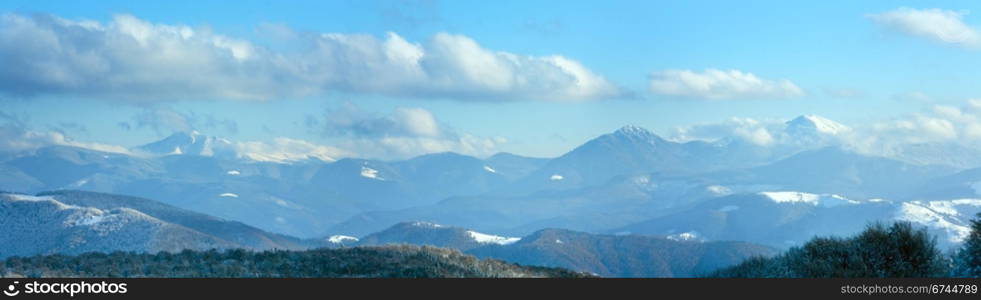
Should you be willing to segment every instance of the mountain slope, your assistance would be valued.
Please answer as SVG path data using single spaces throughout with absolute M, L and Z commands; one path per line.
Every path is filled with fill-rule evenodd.
M 603 135 L 593 139 L 565 154 L 548 162 L 540 169 L 532 173 L 522 180 L 521 187 L 527 190 L 536 190 L 544 188 L 553 188 L 564 189 L 599 184 L 619 175 L 659 171 L 684 171 L 685 167 L 682 148 L 679 144 L 667 141 L 647 130 L 636 126 L 625 126 L 612 133 Z
M 21 155 L 4 163 L 7 167 L 29 176 L 41 185 L 25 186 L 4 186 L 0 188 L 22 192 L 36 192 L 43 189 L 78 188 L 111 188 L 121 181 L 125 181 L 131 178 L 141 178 L 165 172 L 161 164 L 153 160 L 121 154 L 103 152 L 73 147 L 61 146 L 51 146 L 38 149 Z M 99 174 L 99 178 L 92 177 Z M 4 175 L 5 178 L 11 175 Z
M 4 234 L 0 235 L 0 257 L 15 256 L 28 256 L 40 254 L 77 254 L 87 252 L 129 251 L 146 252 L 171 251 L 175 252 L 185 249 L 231 248 L 237 245 L 216 237 L 195 231 L 186 227 L 166 222 L 129 208 L 101 209 L 68 205 L 48 196 L 37 197 L 18 194 L 0 194 L 0 228 L 4 228 Z
M 538 169 L 548 162 L 550 159 L 526 157 L 505 152 L 500 152 L 484 160 L 488 168 L 494 172 L 500 174 L 509 180 L 515 180 L 526 176 Z
M 911 164 L 887 158 L 863 155 L 836 147 L 826 147 L 821 149 L 802 152 L 787 158 L 763 166 L 742 170 L 720 172 L 704 176 L 708 180 L 725 186 L 754 186 L 767 185 L 777 189 L 805 191 L 815 193 L 834 193 L 857 198 L 883 197 L 897 199 L 908 199 L 912 188 L 917 187 L 928 180 L 953 173 L 954 169 L 949 167 Z
M 708 242 L 678 241 L 658 237 L 631 235 L 624 236 L 600 235 L 557 229 L 544 229 L 526 237 L 513 244 L 501 246 L 487 246 L 468 251 L 479 257 L 489 257 L 524 264 L 560 267 L 594 273 L 603 276 L 628 277 L 690 277 L 708 273 L 719 268 L 734 265 L 749 257 L 774 254 L 774 250 L 770 248 L 742 242 Z
M 936 201 L 893 201 L 880 199 L 854 200 L 831 194 L 814 194 L 790 191 L 737 194 L 702 202 L 692 208 L 641 222 L 610 231 L 640 234 L 663 235 L 686 233 L 710 240 L 740 240 L 782 248 L 798 245 L 815 236 L 845 236 L 857 233 L 873 222 L 911 221 L 914 225 L 927 228 L 932 234 L 938 237 L 937 244 L 943 248 L 956 247 L 969 234 L 970 218 L 981 211 L 981 199 L 963 199 Z
M 68 205 L 108 210 L 122 208 L 132 209 L 153 217 L 162 221 L 179 225 L 252 249 L 305 249 L 311 246 L 310 242 L 287 236 L 266 232 L 239 222 L 225 220 L 175 207 L 160 202 L 142 198 L 93 192 L 77 191 L 55 191 L 37 194 L 40 196 L 46 196 Z
M 541 168 L 520 181 L 518 187 L 526 191 L 545 189 L 566 189 L 601 184 L 617 176 L 649 173 L 676 176 L 689 176 L 708 172 L 755 167 L 778 160 L 803 151 L 836 144 L 838 136 L 849 132 L 850 128 L 830 120 L 815 115 L 804 115 L 787 122 L 781 130 L 774 133 L 772 144 L 759 144 L 741 137 L 730 136 L 711 141 L 694 140 L 682 143 L 666 140 L 646 129 L 635 126 L 625 126 L 611 133 L 599 136 L 563 155 L 549 161 Z
M 503 245 L 516 242 L 519 238 L 504 237 L 486 234 L 458 227 L 447 226 L 433 223 L 416 221 L 399 223 L 383 231 L 371 234 L 361 238 L 356 245 L 412 244 L 417 245 L 426 245 L 449 248 L 465 251 L 491 244 Z
M 524 195 L 486 195 L 448 198 L 435 204 L 396 210 L 384 210 L 362 213 L 330 228 L 327 233 L 360 236 L 379 231 L 406 220 L 425 220 L 446 224 L 455 224 L 480 231 L 495 232 L 513 235 L 525 235 L 541 228 L 525 228 L 530 224 L 561 224 L 577 230 L 598 231 L 623 226 L 649 218 L 659 207 L 659 200 L 652 197 L 655 192 L 649 183 L 636 184 L 633 178 L 625 178 L 613 184 L 570 190 L 550 190 Z
M 522 238 L 510 238 L 486 234 L 462 228 L 426 222 L 404 222 L 383 231 L 363 237 L 356 245 L 375 245 L 398 244 L 427 245 L 457 249 L 479 257 L 500 259 L 527 265 L 537 265 L 559 267 L 606 276 L 621 277 L 686 277 L 707 273 L 719 268 L 733 265 L 748 257 L 773 253 L 773 249 L 753 244 L 738 242 L 709 242 L 687 241 L 677 237 L 631 236 L 599 235 L 560 229 L 544 229 Z
M 975 168 L 966 170 L 953 174 L 936 178 L 925 182 L 917 187 L 912 193 L 917 199 L 927 199 L 934 200 L 943 199 L 974 198 L 981 197 L 981 168 Z

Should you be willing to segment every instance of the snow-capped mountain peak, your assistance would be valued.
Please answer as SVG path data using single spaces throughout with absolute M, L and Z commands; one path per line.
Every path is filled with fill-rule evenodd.
M 638 126 L 632 125 L 627 125 L 620 128 L 611 134 L 614 137 L 630 140 L 639 141 L 650 141 L 661 140 L 661 138 L 651 131 L 647 129 Z
M 851 130 L 849 127 L 826 118 L 811 114 L 806 114 L 786 122 L 788 133 L 814 133 L 828 135 L 837 135 Z
M 627 135 L 644 134 L 649 133 L 649 131 L 641 127 L 634 125 L 626 125 L 616 130 L 615 134 Z
M 223 151 L 232 151 L 232 146 L 231 142 L 225 139 L 211 136 L 206 136 L 197 131 L 189 132 L 177 132 L 161 140 L 140 146 L 134 148 L 135 152 L 140 152 L 152 155 L 190 155 L 213 156 Z

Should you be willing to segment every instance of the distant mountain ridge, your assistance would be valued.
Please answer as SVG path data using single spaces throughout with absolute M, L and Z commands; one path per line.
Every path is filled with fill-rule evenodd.
M 242 222 L 271 231 L 306 237 L 319 236 L 330 226 L 365 211 L 402 208 L 434 203 L 447 197 L 460 194 L 471 195 L 485 193 L 503 186 L 510 180 L 540 164 L 540 160 L 511 155 L 498 156 L 493 162 L 453 153 L 439 153 L 400 162 L 354 159 L 342 159 L 332 163 L 311 160 L 287 164 L 249 161 L 222 155 L 202 155 L 189 152 L 187 144 L 181 154 L 154 156 L 134 156 L 61 146 L 42 148 L 1 162 L 0 189 L 32 194 L 43 191 L 67 189 L 131 195 L 161 200 L 178 207 Z M 165 139 L 160 142 L 189 142 L 190 134 Z M 191 147 L 209 139 L 198 135 Z
M 956 247 L 969 234 L 970 218 L 981 211 L 981 199 L 964 199 L 929 201 L 896 201 L 885 199 L 855 200 L 832 194 L 816 194 L 793 191 L 781 191 L 750 194 L 735 194 L 706 201 L 688 209 L 611 230 L 609 232 L 661 235 L 687 232 L 709 240 L 739 240 L 782 248 L 798 245 L 816 236 L 847 236 L 857 233 L 871 223 L 878 222 L 908 221 L 915 225 L 926 229 L 937 238 L 938 245 L 942 248 Z
M 418 221 L 401 223 L 383 231 L 363 237 L 356 245 L 413 244 L 452 248 L 484 258 L 495 258 L 527 265 L 536 265 L 558 267 L 610 277 L 690 277 L 711 272 L 719 268 L 734 265 L 749 257 L 770 255 L 777 251 L 773 248 L 742 242 L 709 242 L 687 241 L 662 237 L 631 235 L 618 236 L 612 235 L 601 235 L 557 229 L 543 229 L 522 238 L 511 238 L 482 233 L 458 227 Z
M 355 245 L 413 244 L 418 245 L 427 245 L 450 248 L 465 251 L 492 244 L 504 245 L 513 243 L 521 239 L 514 237 L 505 237 L 487 234 L 458 227 L 448 226 L 428 222 L 414 221 L 399 223 L 385 230 L 362 237 Z

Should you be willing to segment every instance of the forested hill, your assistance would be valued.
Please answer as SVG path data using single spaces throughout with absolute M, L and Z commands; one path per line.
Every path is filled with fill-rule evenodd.
M 271 251 L 255 252 L 239 249 L 223 251 L 195 251 L 187 250 L 177 253 L 162 252 L 151 254 L 129 252 L 99 253 L 87 253 L 76 256 L 52 255 L 25 257 L 11 257 L 0 263 L 0 273 L 5 277 L 164 277 L 170 278 L 201 277 L 286 277 L 290 278 L 307 277 L 426 278 L 460 278 L 517 277 L 560 277 L 569 278 L 588 277 L 588 275 L 557 268 L 533 267 L 523 266 L 490 259 L 481 259 L 449 249 L 424 246 L 397 245 L 393 246 L 363 247 L 298 251 Z

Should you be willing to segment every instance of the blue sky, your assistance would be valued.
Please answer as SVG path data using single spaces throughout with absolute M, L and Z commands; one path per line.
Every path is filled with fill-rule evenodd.
M 192 129 L 238 141 L 265 141 L 285 137 L 334 148 L 343 156 L 371 156 L 390 159 L 443 150 L 485 155 L 501 150 L 535 156 L 556 156 L 593 137 L 628 124 L 643 126 L 669 138 L 678 127 L 719 122 L 735 117 L 771 122 L 785 121 L 801 114 L 815 114 L 855 127 L 922 117 L 939 106 L 962 107 L 979 93 L 981 38 L 975 36 L 981 23 L 977 1 L 844 1 L 801 3 L 781 1 L 299 1 L 172 1 L 155 3 L 142 1 L 3 1 L 0 9 L 4 14 L 4 63 L 15 66 L 0 76 L 10 83 L 0 86 L 0 116 L 27 132 L 58 131 L 75 140 L 129 147 L 158 139 L 175 131 Z M 401 69 L 403 60 L 377 60 L 392 32 L 408 45 L 424 54 L 422 71 Z M 118 39 L 109 33 L 125 24 L 149 25 L 150 42 Z M 191 41 L 157 36 L 179 25 L 194 31 Z M 220 41 L 237 41 L 248 45 L 246 55 L 240 56 Z M 96 21 L 100 29 L 84 29 L 83 20 Z M 695 88 L 711 78 L 711 92 Z M 157 64 L 151 50 L 168 54 Z M 586 73 L 575 73 L 566 62 L 579 66 Z M 327 45 L 324 33 L 338 34 Z M 63 73 L 89 74 L 83 80 Z M 59 41 L 45 44 L 44 33 Z M 75 49 L 45 52 L 55 46 Z M 71 24 L 47 21 L 50 16 Z

